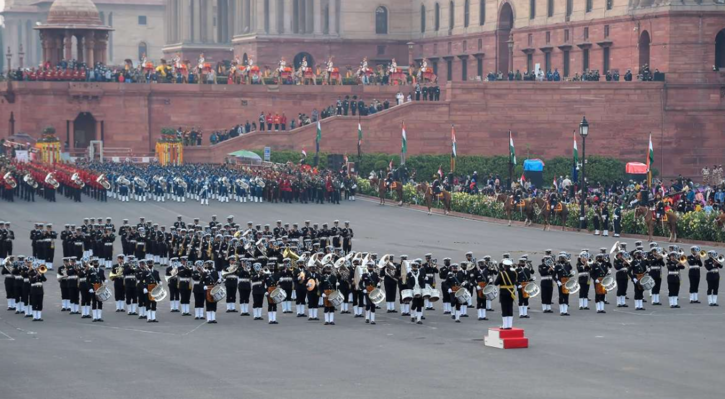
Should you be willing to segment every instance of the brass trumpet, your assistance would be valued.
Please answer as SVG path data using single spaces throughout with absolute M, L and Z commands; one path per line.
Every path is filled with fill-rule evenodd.
M 706 251 L 705 250 L 701 250 L 699 253 L 700 258 L 702 259 L 706 259 L 708 256 Z
M 685 265 L 687 265 L 687 257 L 685 255 L 681 255 L 678 260 L 679 263 Z

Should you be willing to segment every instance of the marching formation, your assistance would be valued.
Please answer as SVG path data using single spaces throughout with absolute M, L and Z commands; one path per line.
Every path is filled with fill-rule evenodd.
M 215 324 L 218 304 L 225 301 L 225 311 L 262 320 L 265 306 L 269 324 L 278 324 L 277 311 L 313 321 L 319 320 L 318 308 L 323 308 L 325 325 L 335 325 L 336 312 L 353 315 L 374 326 L 377 309 L 407 317 L 414 323 L 422 325 L 425 311 L 434 311 L 434 303 L 441 301 L 443 313 L 457 323 L 468 316 L 468 308 L 475 304 L 478 320 L 485 321 L 495 299 L 499 300 L 504 328 L 512 328 L 515 301 L 520 318 L 529 318 L 529 300 L 540 295 L 543 313 L 552 313 L 554 294 L 558 294 L 558 308 L 560 316 L 569 316 L 569 296 L 578 294 L 578 310 L 589 310 L 589 292 L 593 287 L 596 312 L 604 315 L 607 294 L 616 290 L 616 307 L 627 307 L 629 285 L 633 287 L 635 310 L 644 310 L 645 293 L 649 292 L 652 306 L 661 305 L 660 292 L 665 279 L 670 308 L 679 309 L 679 293 L 685 269 L 689 280 L 689 303 L 698 305 L 701 273 L 706 274 L 708 305 L 718 306 L 719 273 L 725 263 L 725 256 L 693 246 L 688 255 L 675 244 L 665 249 L 652 242 L 647 250 L 639 240 L 631 252 L 624 243 L 616 243 L 609 251 L 602 247 L 596 254 L 584 249 L 574 259 L 570 253 L 547 250 L 536 269 L 527 254 L 515 259 L 506 252 L 500 262 L 487 255 L 477 260 L 470 251 L 458 263 L 446 257 L 441 264 L 430 253 L 418 258 L 351 250 L 354 234 L 349 222 L 289 224 L 278 220 L 274 227 L 247 222 L 246 228 L 236 223 L 231 215 L 222 223 L 215 216 L 203 226 L 198 219 L 188 224 L 179 216 L 170 230 L 141 218 L 135 226 L 125 220 L 117 231 L 110 219 L 86 219 L 78 228 L 68 224 L 60 236 L 64 258 L 57 272 L 61 295 L 61 310 L 102 323 L 103 303 L 115 299 L 115 311 L 157 323 L 157 303 L 168 298 L 171 312 L 191 317 L 192 296 L 195 319 Z M 51 226 L 38 226 L 30 234 L 34 239 L 33 256 L 14 256 L 3 246 L 2 270 L 9 310 L 42 321 L 44 274 L 54 266 L 47 250 L 54 247 L 56 235 Z M 122 252 L 111 261 L 116 232 L 121 238 Z

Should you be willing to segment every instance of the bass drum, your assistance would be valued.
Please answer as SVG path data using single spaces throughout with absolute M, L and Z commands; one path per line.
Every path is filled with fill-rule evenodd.
M 612 291 L 613 290 L 617 287 L 617 284 L 615 278 L 611 276 L 607 276 L 602 279 L 601 286 L 608 292 Z
M 491 285 L 487 285 L 483 290 L 482 292 L 484 296 L 487 300 L 493 300 L 497 298 L 499 294 L 499 290 L 497 286 Z
M 226 290 L 224 286 L 220 285 L 216 285 L 215 287 L 211 289 L 210 295 L 212 299 L 213 302 L 218 302 L 222 300 L 226 297 Z
M 407 289 L 401 291 L 401 299 L 403 303 L 407 304 L 411 302 L 413 298 L 413 290 Z
M 344 295 L 339 291 L 333 291 L 327 298 L 330 303 L 337 308 L 341 306 L 344 301 Z
M 460 304 L 467 304 L 470 299 L 471 299 L 471 295 L 469 291 L 465 288 L 459 288 L 456 292 L 455 296 L 457 300 Z
M 651 290 L 656 285 L 655 281 L 652 277 L 648 276 L 644 276 L 639 282 L 642 287 L 644 291 Z

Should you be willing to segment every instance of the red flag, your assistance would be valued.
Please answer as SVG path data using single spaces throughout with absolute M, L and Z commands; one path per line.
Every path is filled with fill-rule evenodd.
M 526 180 L 524 173 L 522 173 L 521 179 L 520 179 L 523 184 Z
M 393 167 L 393 161 L 392 158 L 389 164 L 389 171 L 392 171 Z

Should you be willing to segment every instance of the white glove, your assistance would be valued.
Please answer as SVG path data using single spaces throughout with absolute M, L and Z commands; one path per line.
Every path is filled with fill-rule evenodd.
M 326 298 L 327 296 L 327 295 L 323 293 L 322 296 L 322 298 Z
M 600 282 L 599 278 L 598 280 L 597 278 L 595 281 L 596 284 L 599 284 Z
M 532 276 L 532 281 L 536 281 L 536 276 Z
M 89 289 L 89 293 L 93 294 L 94 293 L 94 289 Z
M 448 292 L 449 294 L 453 292 L 452 289 L 448 289 Z
M 637 278 L 634 278 L 633 281 L 635 284 L 639 281 L 638 280 Z
M 109 282 L 109 280 L 105 280 L 104 283 L 104 284 L 108 284 Z
M 206 287 L 205 285 L 203 288 L 204 291 L 207 291 L 208 289 L 207 285 Z
M 520 289 L 523 287 L 520 285 L 518 285 L 517 288 Z
M 148 289 L 144 288 L 143 292 L 145 293 L 143 294 L 148 294 Z
M 615 220 L 619 219 L 619 217 L 620 216 L 616 215 L 613 217 Z
M 476 287 L 477 291 L 481 291 L 482 288 L 479 286 Z
M 562 283 L 559 281 L 557 281 L 557 285 L 560 286 L 562 286 Z
M 222 281 L 222 280 L 220 277 L 217 281 L 217 283 L 221 283 Z
M 266 297 L 270 294 L 268 292 L 265 292 L 264 296 Z

